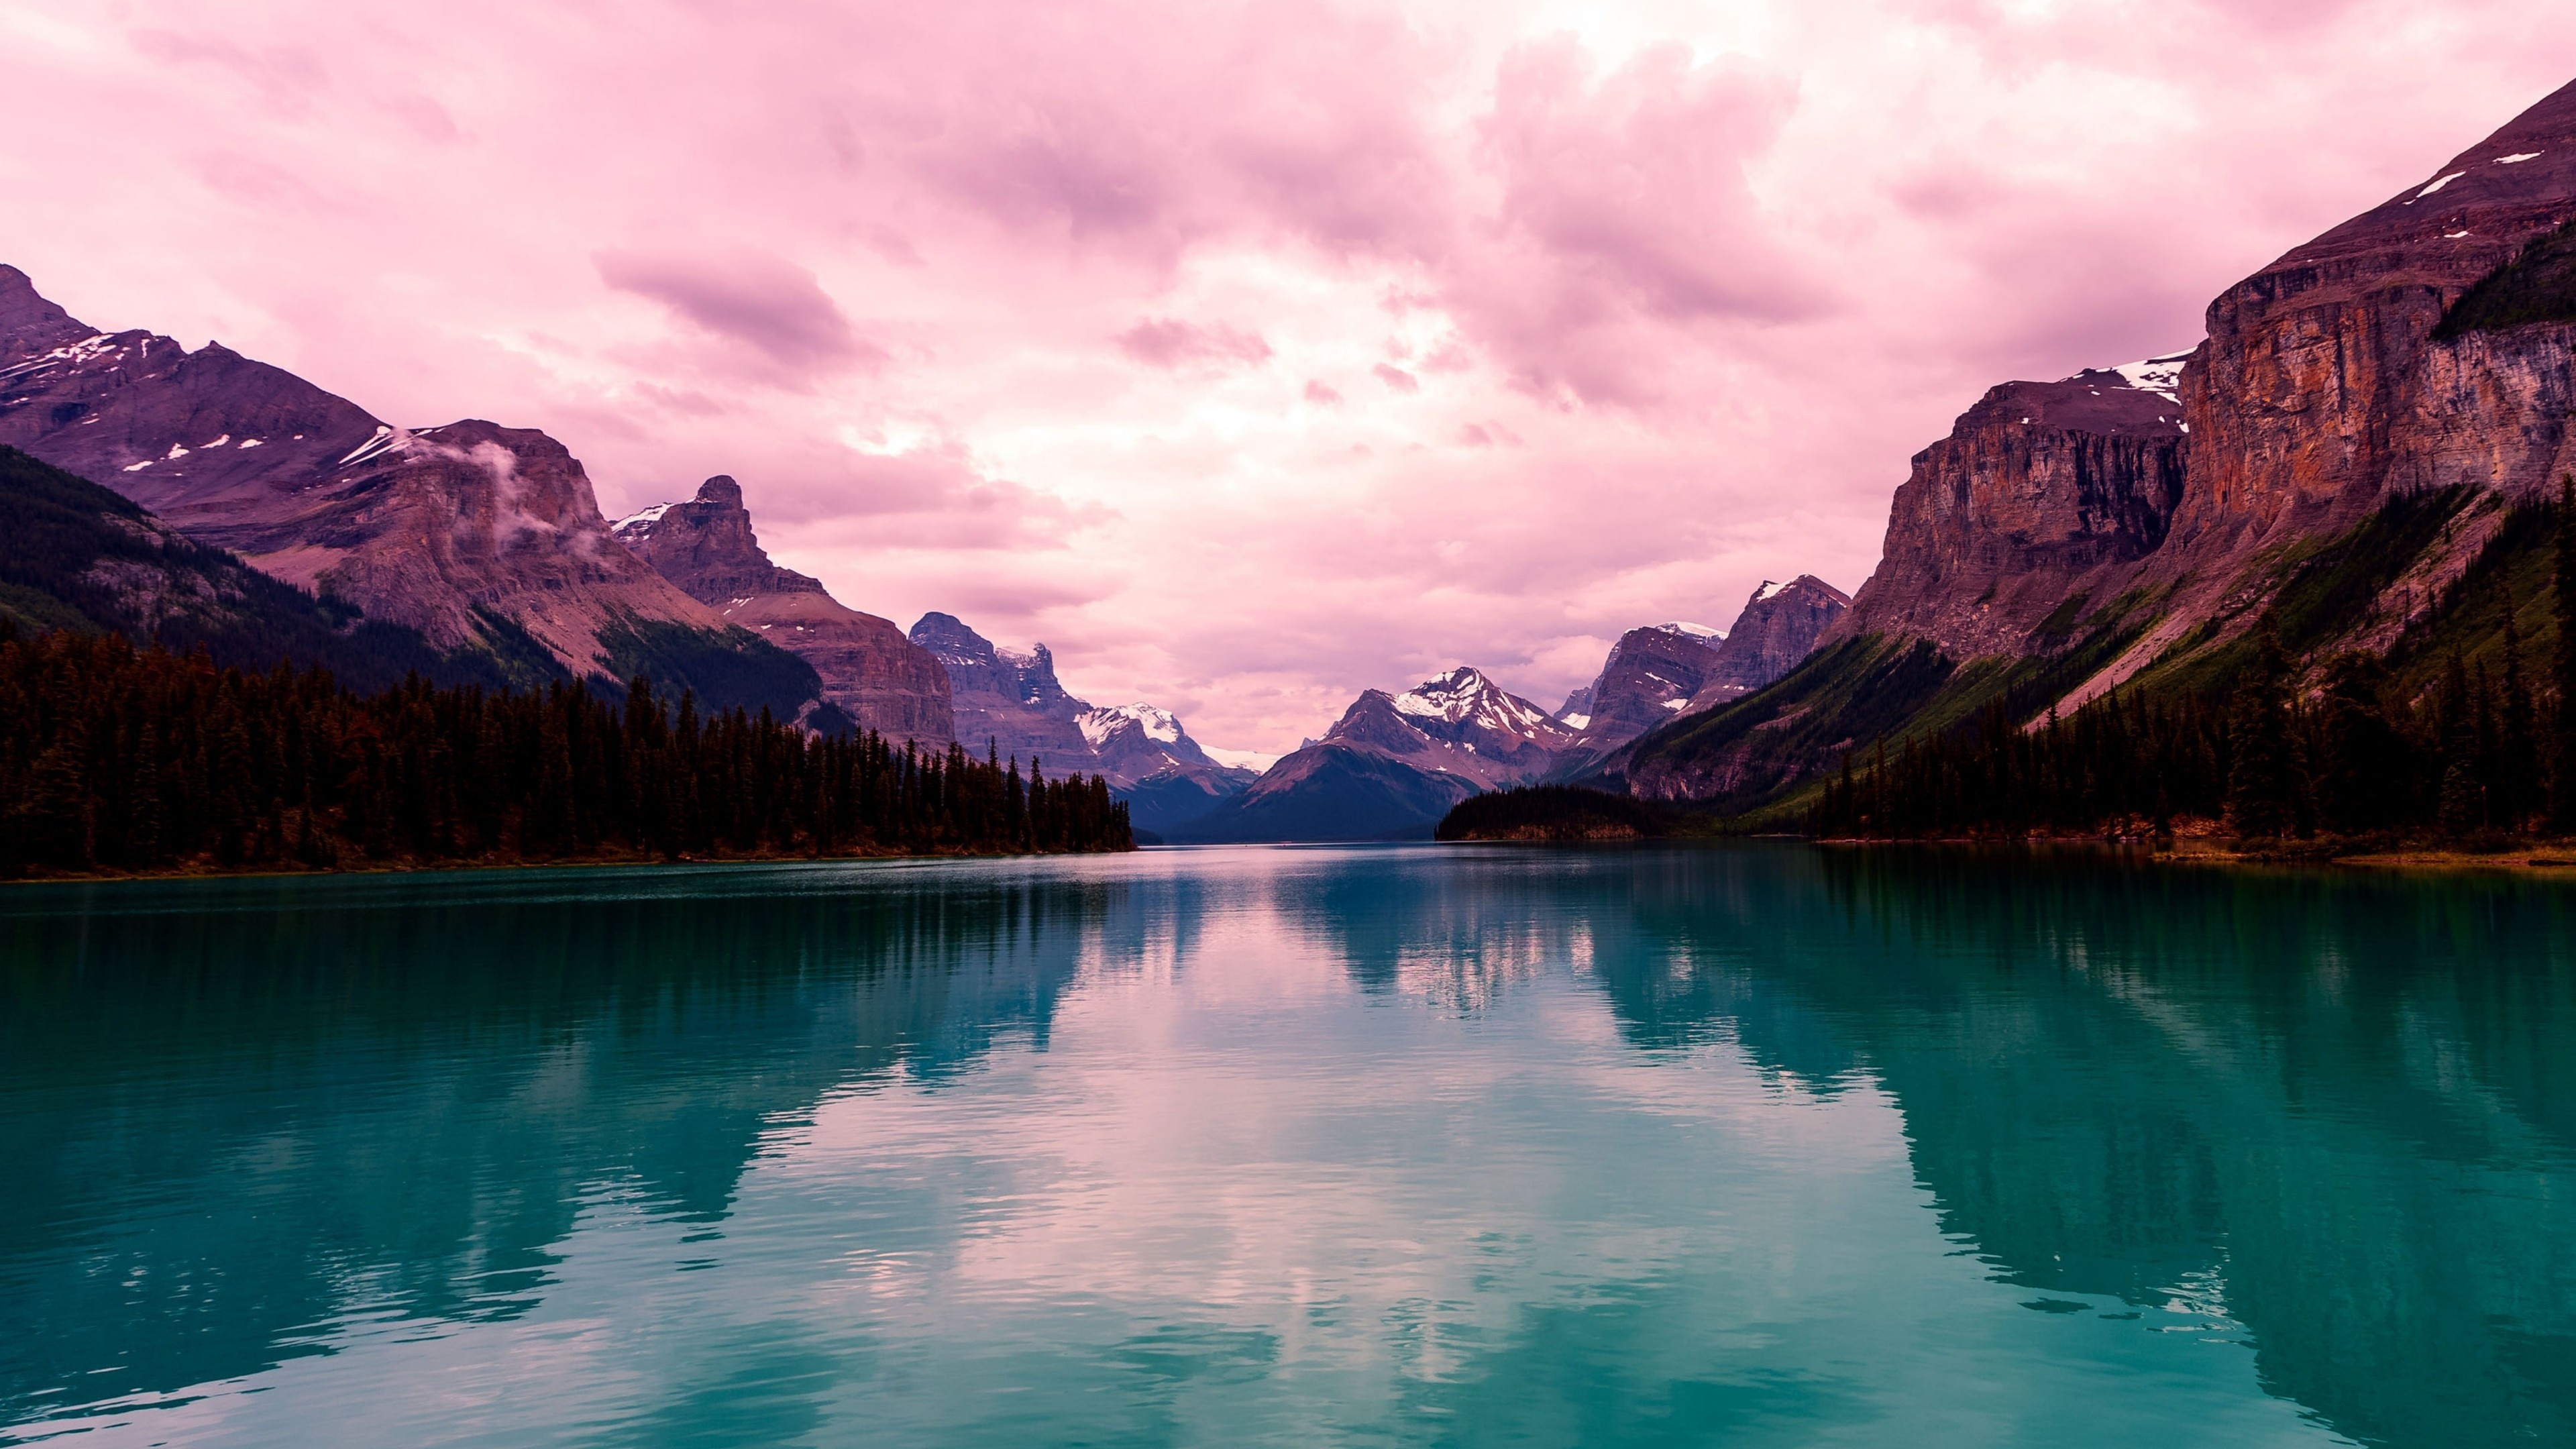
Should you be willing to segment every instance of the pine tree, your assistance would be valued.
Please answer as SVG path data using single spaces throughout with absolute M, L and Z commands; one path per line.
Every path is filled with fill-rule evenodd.
M 2501 733 L 2493 799 L 2498 824 L 2516 832 L 2527 826 L 2544 803 L 2540 786 L 2539 749 L 2534 703 L 2522 665 L 2522 645 L 2513 593 L 2508 581 L 2504 596 L 2505 619 L 2504 666 Z
M 2296 831 L 2302 785 L 2290 728 L 2289 665 L 2272 618 L 2267 614 L 2258 627 L 2257 660 L 2236 694 L 2229 723 L 2233 758 L 2228 781 L 2228 814 L 2236 833 L 2246 838 L 2278 838 Z

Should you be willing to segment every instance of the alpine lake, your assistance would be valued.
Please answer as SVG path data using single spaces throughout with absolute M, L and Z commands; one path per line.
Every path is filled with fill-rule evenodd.
M 1681 848 L 1227 848 L 1059 859 L 554 870 L 12 886 L 0 898 L 0 1442 L 84 1445 L 2564 1445 L 2576 1443 L 2576 887 L 2521 877 L 2157 865 L 2107 856 L 1746 844 Z

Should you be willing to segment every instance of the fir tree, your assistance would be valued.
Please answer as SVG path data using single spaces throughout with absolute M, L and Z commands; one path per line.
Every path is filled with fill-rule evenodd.
M 2253 667 L 2237 691 L 2231 712 L 2230 733 L 2233 755 L 2228 782 L 2227 802 L 2229 819 L 2239 835 L 2251 838 L 2278 838 L 2296 832 L 2300 810 L 2301 780 L 2290 728 L 2289 665 L 2274 623 L 2268 613 L 2259 625 L 2257 655 Z

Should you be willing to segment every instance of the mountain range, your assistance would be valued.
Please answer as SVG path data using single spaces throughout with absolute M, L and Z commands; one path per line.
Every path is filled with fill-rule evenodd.
M 1849 605 L 1845 595 L 1819 579 L 1804 575 L 1786 584 L 1767 581 L 1754 591 L 1729 631 L 1684 622 L 1644 626 L 1622 634 L 1593 682 L 1575 691 L 1554 715 L 1507 691 L 1474 667 L 1461 667 L 1400 693 L 1363 692 L 1324 736 L 1278 761 L 1249 786 L 1193 820 L 1163 828 L 1170 839 L 1188 842 L 1427 839 L 1442 816 L 1460 801 L 1480 792 L 1559 779 L 1597 779 L 1623 747 L 1668 721 L 1759 690 L 1798 665 Z
M 2568 86 L 2395 195 L 2259 269 L 2210 303 L 2201 342 L 2138 362 L 1994 386 L 1919 454 L 1894 494 L 1880 564 L 1852 597 L 1809 575 L 1759 587 L 1726 632 L 1680 621 L 1627 630 L 1591 681 L 1551 713 L 1466 666 L 1399 692 L 1366 690 L 1327 732 L 1258 775 L 1212 760 L 1170 712 L 1142 703 L 1097 708 L 1064 689 L 1047 646 L 1006 651 L 945 612 L 901 630 L 769 560 L 732 478 L 610 523 L 578 459 L 546 433 L 471 419 L 413 430 L 215 343 L 192 352 L 160 334 L 90 328 L 0 266 L 0 448 L 0 486 L 25 519 L 0 567 L 0 611 L 24 623 L 150 631 L 242 657 L 282 650 L 369 679 L 403 673 L 521 685 L 637 675 L 825 730 L 860 728 L 1108 776 L 1147 830 L 1194 841 L 1416 837 L 1466 794 L 1529 783 L 1581 783 L 1734 813 L 1785 809 L 1839 758 L 1991 714 L 2033 722 L 2122 690 L 2215 690 L 2243 666 L 2264 619 L 2312 672 L 2337 654 L 2426 660 L 2432 636 L 2472 662 L 2500 653 L 2501 609 L 2456 623 L 2461 590 L 2530 552 L 2522 518 L 2576 462 L 2576 86 Z
M 0 488 L 29 520 L 0 551 L 0 610 L 29 627 L 96 627 L 208 646 L 223 662 L 263 667 L 284 655 L 372 686 L 416 671 L 436 681 L 528 685 L 569 678 L 614 686 L 639 673 L 717 706 L 759 707 L 823 732 L 867 729 L 930 746 L 996 744 L 1003 755 L 1110 778 L 1142 823 L 1202 810 L 1253 777 L 1209 759 L 1170 712 L 1141 703 L 1098 709 L 1063 692 L 1043 644 L 1031 656 L 1005 655 L 949 614 L 928 614 L 912 632 L 838 601 L 818 579 L 775 564 L 759 542 L 739 483 L 710 477 L 692 497 L 606 520 L 580 461 L 548 434 L 473 420 L 407 430 L 287 372 L 212 343 L 195 351 L 150 331 L 100 332 L 40 295 L 22 271 L 0 265 L 0 450 Z

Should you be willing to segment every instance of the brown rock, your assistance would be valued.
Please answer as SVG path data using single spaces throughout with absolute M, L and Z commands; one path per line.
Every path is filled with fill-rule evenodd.
M 955 737 L 948 676 L 935 656 L 915 645 L 889 620 L 849 608 L 834 600 L 817 579 L 774 564 L 759 544 L 735 479 L 721 475 L 706 480 L 692 501 L 658 505 L 619 520 L 614 536 L 699 604 L 807 661 L 821 679 L 824 699 L 860 726 L 892 738 L 945 745 Z

